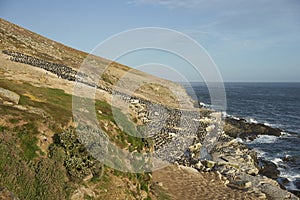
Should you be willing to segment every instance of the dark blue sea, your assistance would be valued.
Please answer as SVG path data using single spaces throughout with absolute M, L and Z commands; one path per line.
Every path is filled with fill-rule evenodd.
M 273 127 L 280 128 L 283 134 L 279 137 L 271 136 L 262 136 L 251 142 L 244 141 L 248 146 L 255 149 L 259 154 L 259 156 L 271 161 L 277 165 L 280 171 L 280 177 L 287 178 L 290 182 L 287 186 L 288 189 L 293 190 L 300 190 L 300 83 L 225 83 L 225 87 L 227 103 L 227 109 L 226 113 L 231 116 L 245 119 L 252 123 L 263 123 L 266 125 Z M 183 83 L 187 91 L 194 99 L 204 103 L 210 106 L 210 96 L 207 87 L 205 83 L 193 83 L 187 84 Z M 193 89 L 195 94 L 193 96 Z

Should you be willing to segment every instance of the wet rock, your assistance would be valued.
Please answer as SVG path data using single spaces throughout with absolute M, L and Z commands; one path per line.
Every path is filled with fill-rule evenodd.
M 234 138 L 238 138 L 237 137 L 241 138 L 245 140 L 247 139 L 252 140 L 256 139 L 258 135 L 267 135 L 280 136 L 282 131 L 280 129 L 267 126 L 263 124 L 257 123 L 248 123 L 246 120 L 242 119 L 236 119 L 228 117 L 225 120 L 226 125 L 224 127 L 225 133 L 230 136 Z
M 286 189 L 287 184 L 290 182 L 287 178 L 280 177 L 276 179 L 278 180 L 277 181 L 280 185 L 282 189 Z
M 259 172 L 260 174 L 272 179 L 277 179 L 280 172 L 279 171 L 277 168 L 277 167 L 273 162 L 261 159 L 259 159 Z
M 289 155 L 287 155 L 281 159 L 285 162 L 295 162 L 295 158 Z
M 289 191 L 295 195 L 295 196 L 300 197 L 300 190 L 291 190 Z
M 300 179 L 298 178 L 294 181 L 293 182 L 294 184 L 297 188 L 298 189 L 300 190 Z

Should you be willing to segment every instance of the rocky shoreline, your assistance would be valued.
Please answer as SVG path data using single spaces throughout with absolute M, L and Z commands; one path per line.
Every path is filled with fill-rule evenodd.
M 162 159 L 172 163 L 176 163 L 181 166 L 190 167 L 200 172 L 205 172 L 214 171 L 222 176 L 226 186 L 236 189 L 243 190 L 256 195 L 258 199 L 299 199 L 296 196 L 288 191 L 276 181 L 280 175 L 276 165 L 271 162 L 257 157 L 257 153 L 252 149 L 248 148 L 245 144 L 241 143 L 241 139 L 252 141 L 260 135 L 265 135 L 280 136 L 282 131 L 262 124 L 247 123 L 247 120 L 221 116 L 222 114 L 207 109 L 206 112 L 188 111 L 183 111 L 169 108 L 158 105 L 153 106 L 152 103 L 135 98 L 130 100 L 132 112 L 141 119 L 143 124 L 146 125 L 148 132 L 155 133 L 152 138 L 156 155 Z M 206 157 L 201 156 L 205 142 L 206 144 L 206 149 L 208 145 L 213 145 L 209 152 L 210 156 Z M 209 138 L 210 132 L 219 132 L 218 137 Z M 207 143 L 210 139 L 217 139 L 216 143 Z M 220 125 L 224 130 L 220 133 Z M 152 112 L 146 109 L 152 107 Z M 171 147 L 167 145 L 172 143 Z

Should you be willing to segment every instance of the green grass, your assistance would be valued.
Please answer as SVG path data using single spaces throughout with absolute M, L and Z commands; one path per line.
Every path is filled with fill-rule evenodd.
M 120 109 L 113 107 L 107 103 L 103 101 L 96 100 L 95 104 L 96 110 L 100 110 L 102 112 L 101 114 L 97 113 L 98 120 L 108 120 L 118 126 L 117 130 L 118 134 L 115 138 L 110 133 L 106 133 L 110 136 L 110 139 L 118 146 L 122 148 L 126 147 L 127 146 L 127 142 L 131 144 L 129 148 L 130 151 L 136 150 L 141 151 L 145 145 L 142 138 L 141 138 L 139 133 L 136 128 L 136 127 Z
M 118 126 L 120 126 L 125 133 L 132 136 L 139 136 L 139 133 L 137 131 L 135 126 L 121 110 L 117 108 L 113 108 L 114 117 L 114 121 L 116 121 Z
M 37 145 L 39 131 L 36 127 L 41 124 L 56 133 L 62 133 L 63 127 L 72 119 L 72 96 L 64 93 L 64 91 L 57 89 L 38 87 L 25 83 L 20 83 L 0 78 L 0 87 L 16 92 L 20 95 L 20 105 L 33 107 L 45 112 L 43 113 L 32 113 L 24 111 L 8 106 L 0 105 L 1 116 L 14 126 L 14 128 L 9 128 L 5 126 L 0 126 L 0 187 L 4 186 L 14 193 L 21 199 L 66 199 L 74 190 L 74 184 L 68 181 L 68 169 L 64 168 L 66 157 L 71 156 L 74 158 L 89 159 L 86 151 L 78 144 L 76 138 L 72 138 L 72 143 L 76 143 L 73 149 L 69 146 L 70 150 L 66 151 L 63 147 L 55 144 L 51 145 L 52 150 L 49 151 L 49 156 L 41 158 L 42 152 Z M 130 151 L 136 150 L 140 151 L 144 148 L 145 144 L 142 138 L 135 137 L 138 133 L 135 126 L 121 110 L 113 108 L 118 121 L 121 128 L 116 128 L 113 136 L 108 130 L 107 134 L 110 138 L 118 147 L 123 148 L 127 147 L 127 142 L 131 143 Z M 148 191 L 149 180 L 142 175 L 138 176 L 134 174 L 120 172 L 111 168 L 107 168 L 109 172 L 97 176 L 91 181 L 100 183 L 102 188 L 106 188 L 109 184 L 113 184 L 109 178 L 114 175 L 123 178 L 127 178 L 139 185 L 142 190 Z M 117 125 L 111 107 L 107 102 L 101 101 L 87 100 L 91 103 L 95 103 L 96 112 L 99 121 L 108 121 Z M 120 166 L 125 165 L 121 159 L 116 158 L 115 164 Z M 25 93 L 33 96 L 41 102 L 24 95 Z M 93 167 L 88 170 L 94 171 L 96 167 Z M 79 181 L 75 184 L 84 184 Z M 100 115 L 97 110 L 102 110 Z M 89 168 L 88 164 L 83 166 Z M 88 108 L 92 111 L 94 108 Z M 52 147 L 56 145 L 57 149 Z
M 113 83 L 108 74 L 102 74 L 102 76 L 101 76 L 104 81 L 108 83 L 113 84 Z
M 95 106 L 96 112 L 99 110 L 103 113 L 99 114 L 97 113 L 97 115 L 99 120 L 104 120 L 102 119 L 108 120 L 114 122 L 115 122 L 113 116 L 112 112 L 111 105 L 104 101 L 97 100 L 95 102 Z
M 26 160 L 31 160 L 38 156 L 36 152 L 40 150 L 36 144 L 37 142 L 37 138 L 31 135 L 27 134 L 20 133 L 18 135 L 20 139 L 21 148 L 23 151 L 24 156 Z
M 53 120 L 59 124 L 66 125 L 70 120 L 72 116 L 72 95 L 66 94 L 63 90 L 50 88 L 41 87 L 37 87 L 32 85 L 28 83 L 18 83 L 10 80 L 4 79 L 0 79 L 0 87 L 13 91 L 20 95 L 20 99 L 19 103 L 20 105 L 29 106 L 42 109 L 51 116 Z M 26 94 L 29 94 L 37 98 L 43 102 L 36 101 L 29 98 Z
M 7 128 L 6 126 L 5 126 L 0 126 L 0 132 L 2 132 L 8 129 Z
M 29 122 L 21 126 L 15 127 L 13 128 L 14 134 L 15 135 L 19 138 L 20 146 L 23 153 L 24 158 L 29 161 L 30 160 L 34 159 L 38 155 L 37 152 L 41 153 L 39 154 L 43 154 L 43 153 L 37 145 L 37 140 L 36 135 L 38 132 L 36 125 L 35 126 L 34 122 Z
M 14 132 L 9 129 L 4 142 L 0 142 L 0 175 L 1 177 L 0 182 L 0 186 L 4 186 L 18 197 L 21 199 L 30 200 L 45 199 L 65 199 L 67 195 L 67 191 L 69 187 L 65 181 L 66 180 L 63 169 L 62 164 L 58 159 L 40 158 L 37 160 L 28 162 L 26 159 L 23 159 L 23 154 L 22 149 L 19 149 L 17 140 L 13 137 Z

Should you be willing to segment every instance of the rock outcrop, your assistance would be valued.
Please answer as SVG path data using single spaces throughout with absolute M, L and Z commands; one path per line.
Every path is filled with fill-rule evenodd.
M 18 104 L 19 102 L 20 96 L 16 93 L 6 89 L 0 87 L 0 98 L 5 98 L 2 100 L 7 100 L 15 104 Z
M 153 103 L 136 98 L 131 100 L 129 97 L 124 97 L 130 105 L 133 114 L 138 117 L 139 123 L 145 126 L 147 131 L 146 135 L 150 134 L 153 141 L 155 154 L 160 158 L 166 161 L 178 164 L 182 166 L 191 167 L 199 171 L 216 171 L 225 179 L 224 184 L 229 187 L 246 191 L 250 193 L 255 193 L 261 199 L 298 199 L 297 197 L 284 189 L 274 180 L 278 177 L 278 171 L 276 166 L 271 162 L 258 159 L 256 152 L 240 142 L 240 138 L 253 140 L 259 135 L 271 135 L 280 136 L 281 130 L 272 128 L 261 124 L 254 124 L 248 123 L 244 120 L 239 120 L 228 118 L 225 119 L 224 132 L 216 128 L 220 122 L 217 116 L 223 117 L 212 110 L 202 113 L 198 111 L 185 111 L 173 109 L 159 105 L 153 105 Z M 209 152 L 209 157 L 203 157 L 203 147 L 210 137 L 210 133 L 218 130 L 218 137 L 212 138 L 217 140 L 213 145 Z
M 234 138 L 238 137 L 245 140 L 254 140 L 259 135 L 267 135 L 280 136 L 282 131 L 280 129 L 267 126 L 263 124 L 257 123 L 249 123 L 244 119 L 235 119 L 227 116 L 226 120 L 226 124 L 224 128 L 225 133 L 230 136 Z

